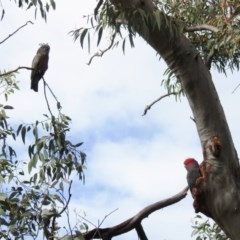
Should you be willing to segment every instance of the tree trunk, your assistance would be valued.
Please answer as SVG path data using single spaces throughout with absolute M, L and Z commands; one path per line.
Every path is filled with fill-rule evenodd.
M 197 50 L 185 36 L 179 31 L 174 35 L 169 24 L 171 20 L 165 16 L 161 20 L 160 28 L 153 27 L 152 22 L 146 23 L 148 28 L 148 34 L 146 34 L 146 29 L 139 27 L 133 26 L 137 33 L 147 41 L 160 55 L 165 60 L 169 67 L 175 74 L 179 80 L 185 93 L 191 107 L 202 147 L 203 153 L 203 161 L 201 165 L 201 171 L 202 177 L 198 179 L 197 192 L 194 196 L 194 204 L 196 212 L 201 212 L 215 220 L 224 231 L 232 240 L 240 240 L 240 224 L 239 169 L 239 163 L 225 115 L 209 71 L 203 62 Z M 152 14 L 158 11 L 151 0 L 130 0 L 126 2 L 126 0 L 113 0 L 112 2 L 118 7 L 128 6 L 129 12 L 129 6 L 133 9 L 139 7 Z M 164 14 L 159 12 L 159 17 Z

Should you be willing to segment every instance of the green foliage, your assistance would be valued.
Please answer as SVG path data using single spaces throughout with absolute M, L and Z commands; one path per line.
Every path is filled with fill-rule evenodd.
M 41 232 L 47 239 L 56 237 L 60 228 L 57 223 L 57 219 L 63 215 L 68 207 L 71 196 L 72 173 L 77 173 L 79 179 L 84 181 L 84 176 L 83 169 L 85 168 L 86 154 L 79 149 L 84 142 L 73 142 L 69 138 L 67 134 L 70 130 L 71 118 L 62 113 L 61 104 L 57 101 L 56 107 L 58 112 L 57 116 L 53 115 L 50 107 L 48 114 L 44 114 L 43 120 L 30 124 L 21 124 L 16 127 L 12 127 L 9 122 L 8 111 L 14 111 L 13 107 L 6 104 L 10 94 L 14 93 L 18 88 L 14 74 L 4 74 L 0 75 L 0 83 L 1 93 L 4 97 L 0 106 L 0 145 L 1 145 L 0 158 L 0 239 L 23 239 L 28 236 L 36 239 Z M 20 161 L 14 148 L 23 142 L 21 149 L 21 155 L 25 151 L 28 155 L 25 160 Z M 46 103 L 49 107 L 48 101 L 45 94 Z M 46 83 L 44 86 L 46 92 Z M 27 145 L 28 141 L 32 143 Z
M 209 69 L 213 67 L 219 71 L 225 73 L 229 68 L 232 72 L 235 69 L 239 70 L 240 44 L 240 3 L 238 0 L 230 1 L 216 1 L 212 0 L 208 1 L 193 0 L 167 0 L 163 1 L 157 0 L 153 1 L 158 9 L 152 12 L 148 12 L 142 7 L 126 5 L 112 5 L 114 1 L 106 0 L 99 0 L 94 11 L 94 15 L 86 16 L 88 27 L 82 27 L 71 32 L 75 41 L 79 39 L 81 47 L 84 48 L 84 41 L 87 41 L 87 47 L 90 52 L 93 35 L 97 35 L 97 39 L 96 46 L 99 46 L 104 35 L 110 36 L 111 42 L 107 48 L 94 56 L 102 56 L 107 50 L 112 49 L 121 43 L 124 54 L 127 42 L 131 47 L 135 47 L 134 40 L 138 31 L 147 39 L 154 30 L 159 29 L 164 25 L 168 27 L 173 36 L 168 40 L 174 42 L 176 34 L 182 33 L 189 39 L 199 52 L 202 59 Z M 181 91 L 181 88 L 176 78 L 170 73 L 167 78 L 161 83 L 167 88 L 168 92 Z
M 88 51 L 90 52 L 90 48 L 91 38 L 95 35 L 97 35 L 97 41 L 96 46 L 100 46 L 99 45 L 102 39 L 103 33 L 106 32 L 110 35 L 111 43 L 111 48 L 117 47 L 121 41 L 122 44 L 122 49 L 124 53 L 125 51 L 126 42 L 128 42 L 131 47 L 134 47 L 134 39 L 136 36 L 136 32 L 140 31 L 145 38 L 147 39 L 152 31 L 156 29 L 160 29 L 161 25 L 165 23 L 172 29 L 173 37 L 176 31 L 175 21 L 171 21 L 168 17 L 157 10 L 152 13 L 144 10 L 141 8 L 133 8 L 121 6 L 117 7 L 109 0 L 104 1 L 99 1 L 94 11 L 94 15 L 85 16 L 88 27 L 82 27 L 77 29 L 70 32 L 72 35 L 75 41 L 79 39 L 80 44 L 83 49 L 84 45 L 85 39 L 87 42 Z
M 220 72 L 226 73 L 226 69 L 230 69 L 232 71 L 235 69 L 239 70 L 240 44 L 240 32 L 239 28 L 240 20 L 239 16 L 240 14 L 240 3 L 238 0 L 230 1 L 216 1 L 212 0 L 208 1 L 203 1 L 197 0 L 193 1 L 189 0 L 185 1 L 179 0 L 175 1 L 169 0 L 163 1 L 155 1 L 156 5 L 169 16 L 176 20 L 184 33 L 199 51 L 202 58 L 209 68 L 212 66 Z
M 6 71 L 1 72 L 0 70 L 0 76 L 2 75 L 4 76 L 0 77 L 0 89 L 2 89 L 1 94 L 3 94 L 5 98 L 6 102 L 8 100 L 8 96 L 11 94 L 12 94 L 17 90 L 19 90 L 18 83 L 15 79 L 15 74 L 11 72 L 10 74 L 5 75 Z
M 173 73 L 168 67 L 164 73 L 165 76 L 167 76 L 167 78 L 162 80 L 161 85 L 165 87 L 166 90 L 167 88 L 167 92 L 169 95 L 171 94 L 175 95 L 176 100 L 180 100 L 182 95 L 183 96 L 184 96 L 184 92 L 181 85 L 180 81 L 179 81 L 174 73 Z
M 206 239 L 213 240 L 230 240 L 216 223 L 212 223 L 208 220 L 210 219 L 204 220 L 203 219 L 201 215 L 196 215 L 194 222 L 193 220 L 193 224 L 192 228 L 194 229 L 192 233 L 192 237 L 197 235 L 196 240 L 208 240 Z
M 20 0 L 15 0 L 15 1 L 18 5 L 19 8 L 27 6 L 26 7 L 26 9 L 31 9 L 32 7 L 35 8 L 35 19 L 37 16 L 38 11 L 40 11 L 41 17 L 46 20 L 47 20 L 47 14 L 51 8 L 54 10 L 56 9 L 56 5 L 55 0 Z M 3 8 L 2 13 L 2 17 L 1 17 L 2 19 L 5 13 L 5 11 Z
M 54 239 L 58 236 L 58 232 L 61 228 L 58 224 L 58 219 L 65 214 L 68 219 L 68 207 L 71 197 L 72 178 L 78 176 L 78 180 L 84 181 L 84 171 L 86 160 L 86 154 L 80 150 L 83 142 L 74 142 L 69 138 L 68 133 L 70 130 L 71 118 L 62 113 L 61 105 L 52 91 L 44 80 L 44 92 L 48 113 L 43 115 L 43 119 L 37 120 L 31 124 L 21 124 L 17 126 L 10 124 L 11 120 L 8 116 L 8 111 L 12 111 L 12 117 L 14 113 L 14 107 L 7 104 L 10 95 L 15 93 L 18 89 L 18 84 L 15 78 L 15 73 L 22 68 L 29 69 L 26 67 L 20 67 L 15 70 L 0 72 L 0 96 L 2 96 L 0 106 L 0 144 L 1 148 L 0 153 L 0 239 L 20 239 L 31 238 L 36 239 L 42 236 L 48 239 Z M 17 0 L 18 7 L 35 8 L 35 16 L 39 9 L 42 17 L 46 20 L 46 15 L 50 8 L 56 9 L 54 0 L 47 1 L 35 0 Z M 56 111 L 51 110 L 46 93 L 48 89 L 56 101 Z M 69 237 L 73 239 L 71 226 L 70 225 L 64 229 L 70 232 Z M 17 150 L 21 144 L 19 152 L 22 156 L 17 156 Z M 57 115 L 52 113 L 57 111 Z M 5 10 L 1 16 L 4 16 Z M 76 224 L 74 228 L 78 229 Z

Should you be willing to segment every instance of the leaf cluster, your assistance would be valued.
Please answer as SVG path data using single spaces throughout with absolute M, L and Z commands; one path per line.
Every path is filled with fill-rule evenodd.
M 240 4 L 239 0 L 229 1 L 212 0 L 204 1 L 197 0 L 193 1 L 189 0 L 185 1 L 179 0 L 167 0 L 165 1 L 155 1 L 159 8 L 167 15 L 176 20 L 179 24 L 180 28 L 199 51 L 203 60 L 210 69 L 212 66 L 220 72 L 224 72 L 226 75 L 226 70 L 230 69 L 232 71 L 235 69 L 239 70 L 240 44 L 240 32 L 239 28 L 240 20 Z
M 196 215 L 192 228 L 193 228 L 192 237 L 197 235 L 196 240 L 208 240 L 206 239 L 213 240 L 230 240 L 216 223 L 211 223 L 208 219 L 204 221 L 201 215 Z
M 185 95 L 182 87 L 180 82 L 177 77 L 170 68 L 167 68 L 165 72 L 164 71 L 164 76 L 166 76 L 166 78 L 165 78 L 161 81 L 161 85 L 166 89 L 168 94 L 174 94 L 176 100 L 180 100 L 182 96 L 184 96 Z
M 54 10 L 56 9 L 56 5 L 55 0 L 14 0 L 18 5 L 19 8 L 26 6 L 26 8 L 27 10 L 33 7 L 34 9 L 35 7 L 35 19 L 37 16 L 38 11 L 40 11 L 41 16 L 46 22 L 47 18 L 47 14 L 51 8 Z M 4 14 L 4 12 L 3 11 L 2 18 Z
M 19 90 L 18 83 L 18 81 L 16 81 L 15 76 L 16 76 L 15 73 L 11 73 L 0 77 L 0 88 L 1 90 L 0 95 L 4 95 L 6 101 L 8 100 L 8 96 L 12 94 L 17 90 Z M 5 73 L 5 71 L 1 71 L 0 69 L 0 76 L 3 73 Z

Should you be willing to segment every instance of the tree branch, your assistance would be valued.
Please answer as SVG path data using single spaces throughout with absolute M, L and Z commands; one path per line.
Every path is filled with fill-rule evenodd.
M 0 42 L 1 45 L 3 43 L 15 34 L 21 29 L 26 26 L 27 26 L 28 23 L 34 24 L 33 23 L 32 21 L 28 21 L 23 25 L 19 27 L 19 28 L 12 33 L 7 36 L 9 37 L 7 37 L 1 41 Z
M 130 231 L 134 229 L 135 228 L 138 233 L 141 240 L 146 240 L 147 238 L 142 228 L 142 231 L 141 228 L 141 221 L 152 213 L 158 210 L 176 203 L 184 198 L 187 194 L 187 192 L 188 188 L 186 188 L 177 194 L 167 199 L 160 201 L 159 201 L 148 206 L 141 210 L 141 211 L 131 218 L 119 224 L 109 228 L 96 228 L 89 231 L 83 234 L 85 240 L 96 239 L 111 239 L 112 237 L 120 235 Z
M 54 236 L 54 234 L 56 230 L 56 218 L 60 216 L 67 210 L 68 210 L 69 204 L 72 196 L 71 191 L 72 183 L 72 179 L 69 184 L 68 193 L 68 199 L 65 198 L 64 194 L 63 194 L 59 192 L 64 200 L 66 201 L 65 205 L 64 205 L 62 210 L 54 215 L 53 216 L 51 227 L 51 236 Z M 69 239 L 73 240 L 72 228 L 71 228 L 68 214 L 67 213 L 67 218 L 68 226 L 70 231 L 70 235 L 68 239 L 71 238 Z M 54 239 L 52 238 L 54 237 L 50 238 L 48 239 Z
M 19 67 L 13 70 L 0 74 L 0 77 L 3 77 L 16 72 L 21 69 L 34 70 L 33 68 L 23 66 L 19 66 Z
M 172 92 L 168 93 L 159 97 L 158 99 L 154 100 L 151 104 L 146 106 L 142 115 L 143 116 L 145 116 L 146 115 L 148 110 L 150 110 L 152 106 L 164 98 L 169 96 L 172 95 L 176 95 L 179 93 L 177 92 Z
M 52 95 L 56 101 L 57 103 L 57 107 L 59 111 L 61 108 L 60 102 L 58 100 L 56 96 L 48 84 L 45 80 L 44 77 L 42 77 L 44 84 L 45 87 L 46 85 Z
M 142 226 L 140 222 L 139 224 L 136 225 L 136 229 L 135 227 L 137 233 L 140 240 L 148 240 L 148 239 Z
M 216 27 L 211 25 L 206 24 L 202 24 L 200 25 L 199 25 L 187 27 L 184 28 L 184 32 L 190 32 L 201 31 L 205 30 L 210 31 L 216 33 L 220 30 Z
M 240 86 L 240 84 L 238 84 L 234 89 L 232 92 L 232 95 Z
M 111 41 L 109 45 L 106 49 L 102 50 L 98 50 L 100 51 L 96 53 L 92 56 L 87 64 L 88 65 L 90 65 L 94 57 L 102 57 L 107 51 L 111 49 L 114 43 L 115 37 L 116 37 L 116 33 L 114 33 L 111 37 Z
M 49 102 L 47 96 L 46 90 L 46 86 L 48 86 L 46 82 L 43 77 L 42 77 L 44 84 L 44 96 L 47 104 L 48 110 L 51 115 L 51 119 L 53 119 L 53 114 L 51 110 Z

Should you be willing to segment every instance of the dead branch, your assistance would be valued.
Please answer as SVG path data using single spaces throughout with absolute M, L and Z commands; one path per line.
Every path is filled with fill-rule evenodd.
M 1 41 L 0 42 L 1 45 L 3 43 L 15 34 L 21 29 L 26 26 L 27 26 L 28 23 L 34 24 L 33 23 L 32 21 L 28 21 L 23 25 L 21 26 L 12 33 L 7 36 L 6 38 Z
M 147 240 L 147 237 L 142 227 L 141 223 L 144 218 L 146 218 L 152 213 L 158 210 L 176 203 L 183 199 L 187 194 L 188 188 L 186 188 L 182 190 L 182 191 L 175 195 L 171 197 L 164 200 L 159 201 L 148 206 L 143 209 L 138 213 L 134 216 L 119 224 L 109 228 L 96 228 L 89 231 L 83 234 L 82 234 L 85 240 L 96 239 L 111 239 L 111 238 L 125 233 L 130 231 L 134 229 L 136 229 L 138 236 L 140 240 Z
M 166 97 L 170 96 L 171 95 L 176 95 L 179 93 L 177 92 L 171 92 L 169 93 L 168 93 L 159 97 L 158 99 L 154 100 L 151 104 L 146 106 L 142 115 L 143 116 L 144 116 L 148 113 L 146 112 L 151 109 L 151 107 L 159 101 Z

